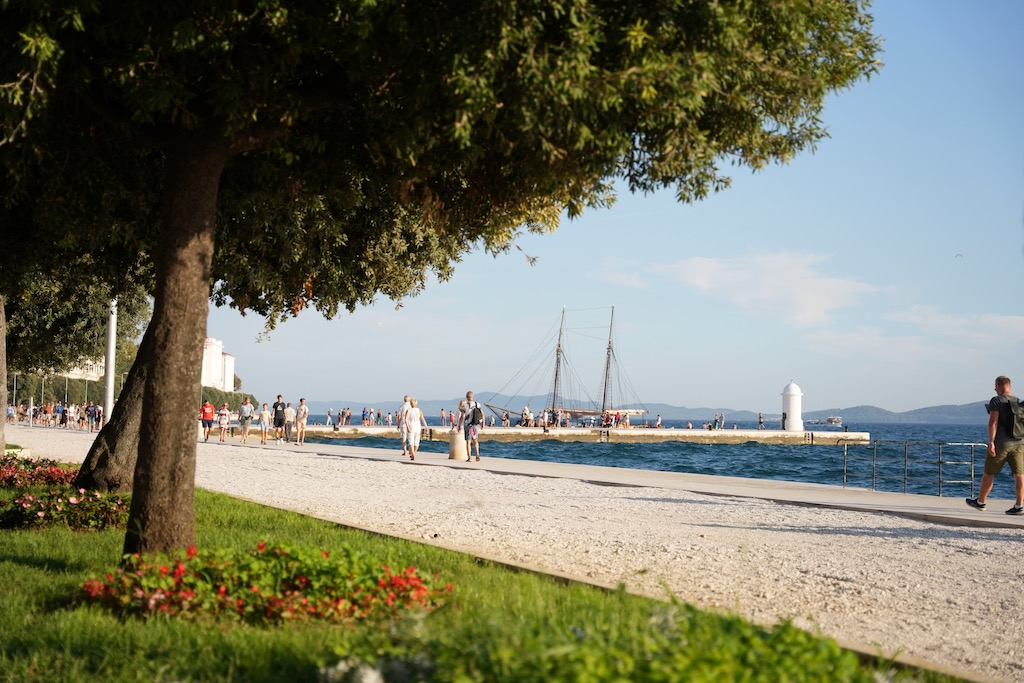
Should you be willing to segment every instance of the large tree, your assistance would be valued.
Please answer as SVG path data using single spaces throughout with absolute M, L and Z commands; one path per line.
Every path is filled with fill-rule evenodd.
M 0 49 L 4 81 L 26 96 L 3 103 L 0 138 L 47 144 L 33 133 L 33 120 L 69 110 L 144 151 L 159 150 L 161 199 L 155 255 L 155 300 L 142 405 L 139 454 L 125 551 L 177 548 L 193 543 L 195 440 L 191 405 L 197 392 L 210 289 L 244 306 L 278 313 L 313 303 L 329 312 L 365 299 L 339 297 L 343 268 L 361 267 L 374 282 L 387 283 L 387 269 L 371 262 L 339 267 L 328 258 L 279 265 L 293 277 L 263 278 L 268 253 L 249 276 L 237 270 L 214 283 L 221 184 L 237 174 L 245 188 L 264 171 L 266 193 L 323 198 L 322 220 L 308 237 L 318 248 L 345 255 L 353 217 L 391 225 L 395 238 L 378 249 L 420 257 L 422 266 L 446 272 L 450 259 L 477 244 L 500 249 L 520 228 L 553 228 L 563 208 L 571 215 L 605 200 L 616 179 L 639 191 L 674 186 L 681 200 L 696 199 L 729 183 L 720 166 L 732 162 L 758 168 L 811 147 L 825 134 L 819 117 L 826 95 L 874 71 L 877 45 L 864 4 L 848 0 L 777 0 L 773 2 L 589 2 L 584 0 L 462 3 L 383 1 L 286 2 L 275 0 L 205 5 L 177 0 L 154 3 L 104 2 L 40 3 L 10 0 L 0 10 L 1 31 L 17 38 Z M 247 223 L 234 209 L 220 221 L 226 229 Z M 255 238 L 263 246 L 275 232 L 262 228 Z M 20 49 L 32 40 L 46 51 Z
M 8 368 L 25 373 L 61 372 L 104 355 L 107 313 L 112 299 L 120 300 L 118 345 L 122 348 L 135 343 L 140 327 L 149 317 L 148 293 L 152 286 L 152 269 L 147 246 L 155 232 L 156 175 L 149 159 L 139 157 L 130 146 L 113 136 L 100 136 L 95 129 L 67 126 L 67 117 L 75 112 L 46 111 L 50 115 L 32 120 L 38 138 L 0 143 L 0 269 L 0 342 L 8 362 L 0 364 L 0 383 L 6 389 Z

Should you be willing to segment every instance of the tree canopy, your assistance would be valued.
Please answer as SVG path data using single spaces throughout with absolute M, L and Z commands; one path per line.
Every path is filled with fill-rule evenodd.
M 0 160 L 8 177 L 18 177 L 53 155 L 47 131 L 59 123 L 88 140 L 117 141 L 144 165 L 137 177 L 155 176 L 160 199 L 155 240 L 151 245 L 155 295 L 147 378 L 127 551 L 181 547 L 193 541 L 194 428 L 190 411 L 156 410 L 163 405 L 189 406 L 197 394 L 208 298 L 278 317 L 311 304 L 330 314 L 365 303 L 378 291 L 395 297 L 418 290 L 429 270 L 445 276 L 462 253 L 474 247 L 502 249 L 522 230 L 553 230 L 564 210 L 570 215 L 610 202 L 616 181 L 642 192 L 673 186 L 680 200 L 691 201 L 727 186 L 729 164 L 759 168 L 813 147 L 826 133 L 820 117 L 826 96 L 874 72 L 879 48 L 865 3 L 843 0 L 752 2 L 595 2 L 582 0 L 466 3 L 377 1 L 288 2 L 276 0 L 206 5 L 176 0 L 158 3 L 8 1 L 0 7 L 0 142 Z M 136 229 L 149 240 L 146 222 Z

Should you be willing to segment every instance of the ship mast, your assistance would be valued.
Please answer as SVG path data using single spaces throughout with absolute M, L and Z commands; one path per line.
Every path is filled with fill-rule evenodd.
M 552 416 L 556 409 L 560 373 L 560 369 L 562 350 L 562 337 L 564 332 L 565 314 L 567 309 L 563 306 L 558 339 L 556 350 L 556 358 L 551 406 Z
M 608 340 L 606 364 L 604 373 L 602 399 L 601 413 L 602 417 L 608 409 L 610 389 L 611 367 L 613 352 L 613 348 L 612 331 L 614 319 L 614 304 L 611 308 L 611 319 L 609 325 L 609 336 Z

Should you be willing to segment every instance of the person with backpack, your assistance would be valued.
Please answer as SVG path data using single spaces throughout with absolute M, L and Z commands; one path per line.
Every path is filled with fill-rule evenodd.
M 480 453 L 478 436 L 483 427 L 484 416 L 481 404 L 475 401 L 473 392 L 469 390 L 466 394 L 466 400 L 460 413 L 459 428 L 463 429 L 467 445 L 467 460 L 471 459 L 474 443 L 476 447 L 476 461 L 480 462 Z
M 1009 462 L 1015 485 L 1016 502 L 1013 507 L 1005 511 L 1007 515 L 1024 515 L 1024 404 L 1011 393 L 1011 380 L 1005 376 L 998 376 L 995 381 L 996 396 L 991 399 L 987 406 L 989 416 L 988 429 L 988 447 L 981 484 L 977 498 L 966 498 L 967 505 L 979 510 L 986 510 L 986 499 L 993 487 L 995 475 L 1000 473 L 1005 463 Z

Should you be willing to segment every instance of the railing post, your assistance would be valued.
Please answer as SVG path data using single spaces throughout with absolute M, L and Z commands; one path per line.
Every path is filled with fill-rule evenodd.
M 942 497 L 943 481 L 943 444 L 940 443 L 938 446 L 938 493 L 939 497 Z
M 847 466 L 848 448 L 848 444 L 844 443 L 843 448 L 844 452 L 843 463 L 843 488 L 845 489 L 847 486 Z
M 871 482 L 871 491 L 875 491 L 876 481 L 877 455 L 878 442 L 876 440 L 873 447 L 872 463 Z
M 909 444 L 905 442 L 904 445 L 904 462 L 903 485 L 903 493 L 906 494 L 907 492 L 908 465 L 909 451 Z
M 971 490 L 970 494 L 972 498 L 975 497 L 975 491 L 974 487 L 975 479 L 975 446 L 972 445 L 971 450 L 970 478 L 971 480 Z

